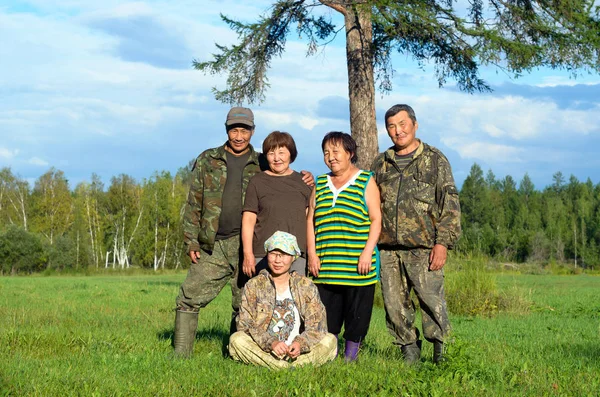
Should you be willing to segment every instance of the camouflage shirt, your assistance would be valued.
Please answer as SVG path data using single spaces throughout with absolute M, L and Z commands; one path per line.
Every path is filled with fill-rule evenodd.
M 381 195 L 382 215 L 382 229 L 379 244 L 395 247 L 412 248 L 431 248 L 436 244 L 442 244 L 451 250 L 461 234 L 460 217 L 460 204 L 450 165 L 446 157 L 436 148 L 421 142 L 411 161 L 401 173 L 395 161 L 395 153 L 393 147 L 377 156 L 372 166 Z
M 237 330 L 245 332 L 266 352 L 270 352 L 272 343 L 278 339 L 267 332 L 272 317 L 276 301 L 276 289 L 271 276 L 267 270 L 262 270 L 259 275 L 249 280 L 243 289 L 242 301 L 237 322 Z M 321 301 L 317 287 L 310 279 L 293 272 L 290 276 L 290 291 L 301 318 L 300 334 L 293 340 L 299 343 L 302 353 L 306 353 L 324 338 L 327 332 L 327 324 L 325 308 Z
M 222 206 L 222 195 L 227 177 L 227 170 L 225 145 L 219 147 L 206 150 L 197 157 L 192 172 L 192 178 L 183 220 L 184 236 L 184 242 L 186 246 L 187 252 L 201 250 L 212 251 L 217 233 Z M 250 155 L 243 171 L 242 184 L 242 193 L 241 202 L 243 202 L 246 189 L 250 178 L 261 171 L 259 155 L 250 144 Z

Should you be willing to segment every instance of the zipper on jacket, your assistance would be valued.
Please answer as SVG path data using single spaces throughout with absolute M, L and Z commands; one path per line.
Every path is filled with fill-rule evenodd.
M 398 232 L 398 208 L 400 196 L 400 190 L 403 180 L 403 172 L 401 172 L 400 175 L 399 185 L 398 187 L 396 205 L 396 212 L 394 221 L 395 223 L 395 234 L 396 244 L 399 245 Z
M 400 179 L 398 188 L 397 192 L 397 196 L 395 210 L 396 208 L 394 220 L 395 228 L 395 235 L 394 237 L 396 241 L 396 244 L 399 245 L 398 236 L 398 206 L 400 194 L 400 187 L 402 183 L 403 177 L 403 173 L 399 168 L 397 164 L 394 159 L 390 159 L 390 162 L 395 169 L 399 174 Z
M 396 213 L 394 221 L 395 223 L 395 233 L 396 245 L 400 245 L 398 238 L 398 230 L 399 226 L 398 219 L 398 208 L 400 196 L 400 190 L 403 181 L 404 171 L 410 167 L 415 161 L 418 156 L 413 156 L 411 162 L 407 164 L 405 168 L 401 172 L 400 170 L 395 160 L 395 159 L 391 162 L 400 175 L 400 179 L 397 192 L 396 209 Z

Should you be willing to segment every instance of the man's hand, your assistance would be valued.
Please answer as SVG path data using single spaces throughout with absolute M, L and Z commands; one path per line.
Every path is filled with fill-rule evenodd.
M 315 185 L 315 181 L 313 176 L 311 172 L 304 170 L 302 170 L 301 173 L 303 182 L 307 184 L 309 187 L 313 187 Z
M 244 257 L 242 267 L 243 273 L 250 278 L 254 276 L 256 272 L 256 263 L 255 258 L 252 254 L 252 256 L 248 255 L 244 255 Z
M 274 341 L 271 346 L 272 354 L 274 354 L 277 358 L 282 359 L 288 354 L 288 346 L 282 341 Z
M 445 264 L 447 256 L 447 248 L 440 244 L 435 244 L 429 256 L 429 261 L 430 265 L 429 268 L 432 272 L 443 268 Z
M 190 251 L 189 254 L 190 258 L 192 262 L 192 263 L 196 264 L 198 259 L 200 258 L 200 252 L 198 251 Z
M 294 341 L 290 346 L 287 353 L 288 357 L 292 358 L 293 359 L 297 358 L 300 354 L 301 350 L 300 344 L 296 341 Z

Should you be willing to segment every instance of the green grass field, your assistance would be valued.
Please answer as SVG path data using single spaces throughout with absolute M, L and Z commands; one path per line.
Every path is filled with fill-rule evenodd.
M 533 304 L 526 315 L 500 314 L 491 318 L 451 316 L 455 339 L 449 346 L 448 361 L 437 367 L 431 363 L 432 346 L 426 343 L 422 365 L 417 368 L 405 366 L 385 327 L 385 316 L 382 307 L 375 307 L 371 328 L 358 363 L 347 365 L 341 359 L 319 368 L 306 367 L 288 371 L 276 372 L 235 363 L 223 355 L 230 311 L 230 293 L 227 289 L 201 313 L 194 355 L 189 361 L 172 358 L 173 307 L 178 288 L 186 274 L 40 277 L 0 277 L 0 395 L 82 395 L 86 396 L 135 395 L 234 395 L 300 396 L 309 395 L 349 396 L 355 395 L 430 396 L 462 396 L 547 395 L 600 396 L 600 277 L 587 275 L 567 276 L 535 276 L 499 274 L 496 281 L 500 289 L 519 288 Z

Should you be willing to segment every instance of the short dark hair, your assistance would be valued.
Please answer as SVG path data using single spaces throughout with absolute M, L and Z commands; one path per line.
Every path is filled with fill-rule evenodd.
M 412 107 L 408 105 L 404 104 L 396 104 L 387 110 L 385 114 L 385 123 L 387 126 L 387 120 L 402 111 L 406 111 L 410 119 L 412 120 L 413 124 L 417 122 L 417 119 L 414 111 Z
M 277 131 L 273 131 L 267 136 L 263 142 L 262 147 L 263 154 L 266 155 L 270 151 L 277 148 L 282 147 L 287 148 L 290 153 L 290 164 L 296 159 L 297 155 L 297 150 L 294 139 L 289 133 L 285 132 Z
M 324 153 L 325 145 L 330 142 L 335 145 L 341 145 L 345 151 L 352 154 L 351 159 L 351 163 L 355 164 L 358 160 L 357 153 L 357 146 L 356 142 L 351 135 L 343 132 L 337 131 L 331 131 L 324 136 L 322 143 L 322 150 Z

